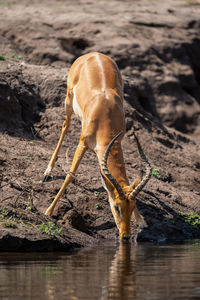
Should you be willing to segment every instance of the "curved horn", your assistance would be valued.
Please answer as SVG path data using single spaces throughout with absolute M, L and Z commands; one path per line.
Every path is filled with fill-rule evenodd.
M 130 195 L 129 197 L 133 200 L 144 187 L 146 185 L 150 178 L 152 173 L 152 169 L 150 164 L 147 159 L 143 151 L 139 141 L 137 137 L 134 132 L 134 137 L 137 144 L 138 150 L 141 157 L 144 162 L 145 162 L 146 166 L 146 173 L 144 177 L 141 181 L 136 187 Z
M 107 163 L 108 156 L 111 148 L 113 144 L 122 133 L 122 131 L 116 135 L 111 141 L 107 147 L 106 151 L 105 152 L 101 163 L 101 167 L 103 171 L 106 176 L 116 189 L 120 197 L 120 199 L 126 199 L 125 193 L 124 192 L 120 185 L 117 181 L 110 173 L 108 170 Z

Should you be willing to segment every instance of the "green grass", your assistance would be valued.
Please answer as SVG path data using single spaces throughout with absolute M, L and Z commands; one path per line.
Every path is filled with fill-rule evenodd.
M 103 209 L 103 205 L 101 203 L 97 203 L 96 205 L 96 209 L 100 210 Z
M 2 54 L 0 54 L 0 61 L 4 61 L 5 60 L 5 56 Z
M 97 196 L 101 195 L 100 194 L 100 192 L 96 191 L 94 191 L 94 195 Z
M 5 209 L 1 209 L 0 212 L 0 221 L 5 218 L 8 218 L 10 213 L 9 211 Z
M 62 227 L 59 228 L 55 228 L 55 224 L 52 222 L 48 222 L 47 224 L 43 223 L 40 226 L 40 230 L 45 233 L 49 235 L 56 236 L 60 234 L 63 229 Z
M 33 228 L 32 224 L 28 223 L 24 223 L 22 219 L 22 215 L 20 213 L 13 209 L 9 209 L 10 208 L 6 209 L 0 209 L 0 226 L 7 228 L 17 228 L 20 226 L 26 227 L 32 229 L 34 229 Z
M 22 56 L 15 54 L 13 54 L 9 57 L 16 59 L 22 59 Z
M 189 224 L 192 228 L 199 229 L 200 229 L 200 216 L 198 215 L 196 215 L 192 212 L 185 213 L 180 211 L 178 212 L 180 216 L 182 216 L 185 222 Z
M 14 217 L 13 219 L 12 212 L 10 211 L 5 209 L 1 209 L 0 212 L 0 221 L 2 222 L 1 225 L 6 228 L 17 228 L 17 223 L 15 219 Z
M 11 218 L 10 218 L 6 220 L 5 219 L 2 223 L 2 226 L 6 228 L 17 228 L 17 226 L 16 221 Z
M 30 145 L 33 146 L 35 145 L 35 142 L 33 141 L 31 141 L 27 143 Z
M 0 61 L 5 61 L 6 59 L 10 62 L 14 62 L 10 59 L 15 59 L 19 60 L 22 59 L 22 56 L 21 56 L 17 54 L 6 55 L 4 54 L 0 54 Z
M 153 169 L 152 171 L 152 175 L 158 179 L 160 180 L 161 179 L 160 170 L 161 169 Z

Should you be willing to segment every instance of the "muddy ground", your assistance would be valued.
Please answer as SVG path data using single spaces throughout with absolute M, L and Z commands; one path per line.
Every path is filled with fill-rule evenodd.
M 80 121 L 73 116 L 69 132 L 64 142 L 50 180 L 44 183 L 40 182 L 49 160 L 57 142 L 64 116 L 64 102 L 66 91 L 66 78 L 70 65 L 78 56 L 91 51 L 99 51 L 108 55 L 116 61 L 121 71 L 125 84 L 125 109 L 127 132 L 123 142 L 123 148 L 128 175 L 131 182 L 144 167 L 138 155 L 133 136 L 133 129 L 137 134 L 145 152 L 158 176 L 153 176 L 137 199 L 138 207 L 148 224 L 148 228 L 141 231 L 132 222 L 132 240 L 143 242 L 176 242 L 200 237 L 200 192 L 200 2 L 196 0 L 166 1 L 161 3 L 157 0 L 126 1 L 108 0 L 96 1 L 92 0 L 26 1 L 6 0 L 0 3 L 0 238 L 0 250 L 28 251 L 39 250 L 68 250 L 108 240 L 118 241 L 118 232 L 111 213 L 106 194 L 101 185 L 99 169 L 95 155 L 90 152 L 86 153 L 75 180 L 67 189 L 57 206 L 54 217 L 44 217 L 44 212 L 58 191 L 69 168 L 80 134 Z

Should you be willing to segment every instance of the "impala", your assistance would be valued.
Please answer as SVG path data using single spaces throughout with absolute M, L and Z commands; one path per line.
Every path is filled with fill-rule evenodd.
M 66 115 L 63 123 L 60 137 L 58 143 L 49 163 L 44 175 L 43 181 L 45 181 L 54 167 L 61 144 L 70 124 L 71 115 L 74 109 L 75 114 L 81 119 L 82 126 L 80 140 L 75 152 L 70 170 L 65 179 L 63 184 L 55 198 L 44 214 L 51 216 L 57 202 L 62 195 L 66 187 L 73 179 L 76 171 L 86 150 L 89 149 L 96 153 L 100 167 L 102 182 L 104 187 L 108 193 L 108 197 L 112 212 L 122 240 L 128 240 L 130 236 L 130 224 L 132 212 L 134 214 L 134 218 L 141 228 L 146 227 L 146 223 L 137 209 L 135 199 L 137 195 L 147 183 L 151 175 L 151 167 L 144 153 L 136 136 L 135 137 L 140 156 L 146 164 L 146 173 L 143 179 L 137 178 L 130 186 L 127 178 L 121 145 L 121 140 L 125 133 L 125 120 L 123 108 L 123 84 L 121 75 L 115 62 L 105 55 L 95 52 L 80 56 L 73 64 L 68 74 L 67 83 L 67 94 L 65 102 L 65 111 Z

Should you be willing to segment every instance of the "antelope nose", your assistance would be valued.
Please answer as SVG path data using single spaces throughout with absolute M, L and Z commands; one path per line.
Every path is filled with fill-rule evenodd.
M 130 236 L 128 236 L 125 234 L 123 234 L 122 239 L 123 242 L 128 242 L 130 238 Z

